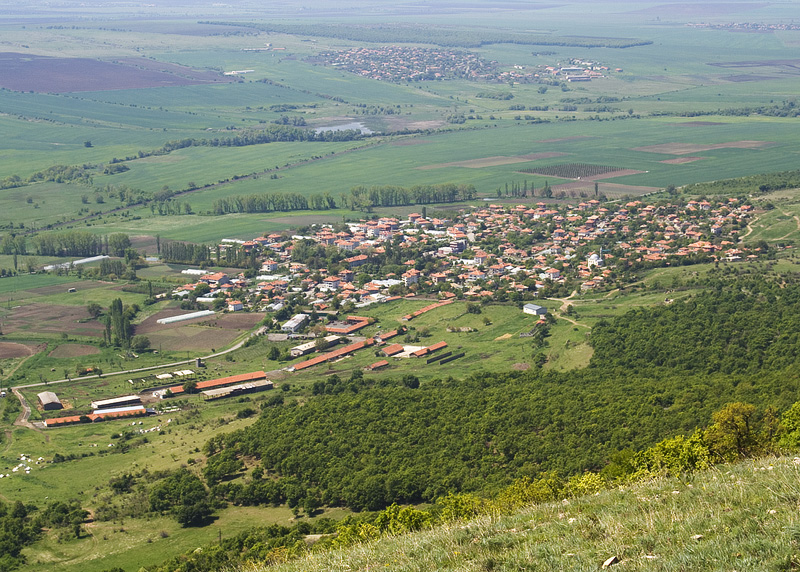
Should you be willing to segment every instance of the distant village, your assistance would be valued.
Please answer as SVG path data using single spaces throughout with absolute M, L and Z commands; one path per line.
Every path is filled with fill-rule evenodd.
M 488 300 L 522 302 L 553 295 L 606 290 L 624 285 L 630 269 L 715 261 L 735 262 L 759 256 L 739 244 L 739 237 L 753 213 L 753 206 L 734 198 L 715 202 L 703 200 L 679 204 L 666 202 L 650 204 L 637 200 L 618 205 L 591 200 L 570 206 L 547 204 L 509 206 L 490 204 L 447 219 L 413 213 L 404 220 L 388 217 L 331 226 L 316 226 L 306 235 L 275 233 L 245 241 L 228 239 L 217 246 L 221 252 L 236 247 L 257 258 L 260 269 L 255 278 L 197 269 L 183 270 L 191 279 L 171 293 L 190 302 L 189 309 L 248 310 L 273 312 L 285 331 L 293 333 L 303 330 L 308 322 L 281 311 L 290 303 L 321 313 L 345 311 L 408 296 L 419 296 L 437 300 Z M 364 325 L 358 318 L 334 327 L 327 332 L 348 334 Z
M 310 59 L 310 61 L 341 68 L 349 72 L 375 80 L 394 82 L 410 82 L 455 79 L 501 83 L 513 82 L 522 83 L 545 83 L 555 80 L 568 82 L 585 81 L 604 77 L 609 71 L 609 67 L 593 61 L 574 58 L 564 64 L 546 65 L 531 67 L 516 65 L 511 69 L 504 70 L 494 61 L 486 61 L 473 52 L 414 47 L 387 46 L 375 48 L 357 48 L 336 52 L 324 52 Z

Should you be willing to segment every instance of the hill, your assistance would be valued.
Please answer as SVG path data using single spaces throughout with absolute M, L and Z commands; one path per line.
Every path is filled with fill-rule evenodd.
M 796 546 L 800 527 L 800 514 L 797 510 L 800 476 L 800 457 L 769 457 L 711 469 L 690 477 L 658 479 L 582 497 L 528 507 L 510 516 L 487 517 L 359 544 L 343 550 L 309 553 L 308 557 L 275 566 L 253 565 L 247 571 L 294 572 L 380 570 L 392 571 L 441 570 L 477 571 L 504 570 L 599 570 L 608 559 L 616 556 L 618 570 L 696 570 L 793 570 L 800 564 Z

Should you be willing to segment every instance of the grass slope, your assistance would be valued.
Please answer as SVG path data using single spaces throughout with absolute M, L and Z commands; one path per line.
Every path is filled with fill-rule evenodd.
M 800 515 L 797 511 L 800 473 L 799 458 L 765 458 L 718 468 L 684 479 L 667 478 L 618 488 L 590 496 L 530 507 L 510 516 L 488 517 L 358 545 L 344 550 L 314 553 L 304 559 L 273 567 L 254 565 L 247 571 L 295 572 L 376 570 L 398 571 L 456 570 L 465 572 L 499 570 L 547 570 L 578 571 L 599 569 L 607 559 L 616 556 L 620 561 L 612 568 L 627 571 L 789 570 L 798 567 L 797 542 L 800 532 Z

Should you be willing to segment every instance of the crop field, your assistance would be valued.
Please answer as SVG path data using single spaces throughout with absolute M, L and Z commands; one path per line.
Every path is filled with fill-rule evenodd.
M 0 87 L 16 91 L 27 91 L 53 93 L 61 93 L 100 90 L 113 90 L 230 82 L 233 78 L 205 71 L 200 72 L 179 66 L 168 64 L 153 65 L 152 61 L 143 66 L 131 58 L 107 62 L 91 59 L 40 57 L 11 52 L 2 52 L 0 56 Z

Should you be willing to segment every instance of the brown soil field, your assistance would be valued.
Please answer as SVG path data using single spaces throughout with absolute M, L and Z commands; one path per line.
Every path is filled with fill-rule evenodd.
M 682 164 L 689 163 L 705 159 L 702 157 L 678 157 L 680 158 L 671 159 L 660 161 L 660 163 L 669 164 Z
M 72 335 L 79 335 L 101 337 L 104 328 L 102 324 L 95 320 L 83 323 L 79 321 L 89 318 L 86 308 L 81 306 L 67 306 L 47 304 L 32 303 L 12 309 L 10 313 L 4 319 L 4 329 L 9 333 L 34 330 L 40 333 L 66 333 Z
M 775 79 L 779 79 L 777 76 L 773 76 L 754 74 L 741 74 L 737 75 L 724 76 L 720 79 L 727 81 L 737 83 L 745 82 L 766 81 Z
M 766 147 L 773 144 L 773 142 L 761 141 L 735 141 L 731 142 L 706 145 L 702 144 L 680 143 L 669 143 L 640 147 L 631 150 L 638 151 L 664 154 L 681 155 L 723 149 L 733 148 L 738 149 L 758 149 Z
M 782 68 L 788 71 L 800 72 L 800 59 L 776 59 L 774 60 L 760 60 L 708 63 L 710 66 L 733 69 L 746 68 L 774 67 Z
M 151 348 L 166 351 L 195 351 L 208 352 L 221 349 L 230 344 L 240 334 L 235 330 L 225 330 L 218 328 L 212 328 L 185 325 L 178 327 L 173 327 L 162 332 L 148 334 L 151 344 Z
M 100 349 L 94 346 L 83 344 L 62 344 L 57 347 L 48 354 L 48 357 L 61 358 L 70 358 L 97 354 L 101 353 Z
M 236 79 L 215 72 L 196 70 L 173 64 L 165 64 L 137 58 L 122 59 L 114 62 L 83 58 L 58 58 L 9 52 L 0 52 L 0 87 L 16 91 L 28 91 L 54 93 L 113 90 L 220 83 L 228 83 Z
M 187 313 L 179 309 L 167 309 L 149 317 L 135 328 L 135 333 L 147 335 L 151 342 L 151 348 L 159 348 L 166 351 L 210 351 L 214 349 L 221 349 L 232 342 L 242 331 L 251 329 L 264 317 L 264 313 L 243 313 L 221 314 L 212 317 L 164 325 L 156 323 L 158 319 Z
M 24 344 L 8 342 L 0 342 L 0 359 L 4 359 L 25 357 L 35 354 L 34 349 Z
M 565 153 L 553 152 L 546 152 L 517 156 L 496 156 L 470 160 L 454 162 L 418 167 L 419 170 L 430 170 L 451 167 L 482 168 L 533 161 L 541 159 L 546 159 L 565 156 Z

